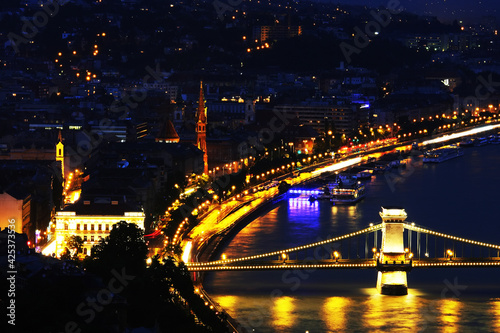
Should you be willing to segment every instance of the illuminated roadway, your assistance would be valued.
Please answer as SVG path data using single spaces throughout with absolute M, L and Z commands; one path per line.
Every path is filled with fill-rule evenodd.
M 184 262 L 190 265 L 199 260 L 198 255 L 203 247 L 214 235 L 220 235 L 235 225 L 238 221 L 252 212 L 261 205 L 272 200 L 278 193 L 278 188 L 275 186 L 262 190 L 250 189 L 247 193 L 239 198 L 226 201 L 212 209 L 189 233 L 187 237 L 182 242 L 183 254 L 182 258 Z M 310 172 L 303 172 L 298 176 L 294 178 L 286 178 L 287 182 L 293 186 L 310 180 L 320 176 L 322 173 L 340 171 L 363 162 L 365 157 L 374 152 L 367 151 L 360 154 L 360 156 L 351 158 L 340 162 L 329 164 L 325 166 L 318 167 Z M 438 138 L 423 141 L 421 145 L 427 145 L 436 143 L 440 143 L 500 128 L 500 124 L 491 124 L 456 133 L 450 134 L 446 134 Z M 450 235 L 450 239 L 460 240 L 457 238 Z M 404 146 L 403 143 L 398 146 Z M 474 241 L 470 241 L 475 245 Z
M 279 270 L 302 269 L 370 269 L 377 268 L 377 262 L 373 259 L 348 259 L 337 262 L 333 259 L 326 259 L 322 260 L 316 260 L 315 263 L 292 260 L 287 260 L 285 264 L 280 260 L 260 262 L 246 265 L 231 265 L 199 266 L 189 266 L 188 270 L 193 272 L 208 271 L 236 271 L 259 270 Z M 416 259 L 412 260 L 411 268 L 440 268 L 447 267 L 451 268 L 470 267 L 500 267 L 500 258 L 475 259 L 465 258 L 441 259 Z
M 286 249 L 255 255 L 238 258 L 224 258 L 220 260 L 205 262 L 190 262 L 186 263 L 189 271 L 219 271 L 264 270 L 310 269 L 358 269 L 377 268 L 377 262 L 375 258 L 361 259 L 341 259 L 337 258 L 319 259 L 308 259 L 294 260 L 289 258 L 290 253 L 322 246 L 330 243 L 337 242 L 380 230 L 384 227 L 381 223 L 355 232 L 321 241 Z M 413 223 L 404 223 L 403 227 L 408 230 L 422 233 L 485 248 L 497 251 L 497 257 L 465 258 L 460 257 L 442 258 L 429 258 L 405 260 L 399 263 L 394 262 L 390 263 L 386 262 L 383 266 L 387 269 L 402 267 L 400 265 L 406 266 L 410 269 L 414 267 L 425 268 L 454 267 L 491 267 L 500 266 L 500 245 L 485 243 L 437 232 L 417 226 Z M 263 259 L 268 257 L 281 258 L 277 260 Z

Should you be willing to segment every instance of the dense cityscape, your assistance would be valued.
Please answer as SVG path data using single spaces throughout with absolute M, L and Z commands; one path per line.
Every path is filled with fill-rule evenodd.
M 500 40 L 497 8 L 486 11 L 472 20 L 457 8 L 450 17 L 431 15 L 434 11 L 413 12 L 397 0 L 374 6 L 317 1 L 225 0 L 167 1 L 140 0 L 78 1 L 62 0 L 5 0 L 0 7 L 0 245 L 2 252 L 2 306 L 8 310 L 1 325 L 24 332 L 245 332 L 232 317 L 202 289 L 203 274 L 190 272 L 188 262 L 216 260 L 224 239 L 243 217 L 323 174 L 335 175 L 357 165 L 378 173 L 376 161 L 410 163 L 408 158 L 439 142 L 439 138 L 488 129 L 489 143 L 500 143 L 496 128 L 500 107 Z M 468 141 L 456 136 L 462 147 L 482 144 L 476 137 Z M 439 159 L 445 151 L 428 150 L 424 159 Z M 321 200 L 316 191 L 308 200 Z M 362 199 L 364 188 L 357 188 Z

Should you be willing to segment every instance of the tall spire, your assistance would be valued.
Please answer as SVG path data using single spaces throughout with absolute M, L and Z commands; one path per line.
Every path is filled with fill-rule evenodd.
M 208 160 L 206 144 L 206 131 L 207 119 L 205 107 L 205 102 L 203 92 L 203 84 L 200 80 L 200 91 L 198 107 L 197 115 L 196 138 L 196 146 L 204 152 L 203 160 L 204 162 L 204 166 L 203 170 L 204 174 L 208 174 Z
M 198 117 L 197 121 L 199 122 L 206 123 L 207 119 L 205 111 L 205 105 L 203 89 L 203 84 L 201 80 L 200 82 L 200 91 L 199 95 L 198 112 Z
M 65 170 L 64 147 L 62 135 L 61 130 L 59 130 L 58 137 L 58 141 L 56 145 L 56 162 L 60 163 L 61 174 L 63 179 L 65 179 Z

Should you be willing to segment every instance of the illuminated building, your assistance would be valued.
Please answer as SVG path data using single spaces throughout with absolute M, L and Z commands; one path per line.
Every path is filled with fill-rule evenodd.
M 55 252 L 58 257 L 65 251 L 65 238 L 71 236 L 79 236 L 84 240 L 83 251 L 83 255 L 90 255 L 92 246 L 98 243 L 100 239 L 108 236 L 113 225 L 121 221 L 125 221 L 129 223 L 134 223 L 143 230 L 144 228 L 145 213 L 140 208 L 128 202 L 124 196 L 96 196 L 90 199 L 81 199 L 73 205 L 69 206 L 63 211 L 56 212 L 55 219 Z
M 203 157 L 203 161 L 204 165 L 203 172 L 204 174 L 208 174 L 208 157 L 206 143 L 206 134 L 207 118 L 204 98 L 203 91 L 203 85 L 200 81 L 200 91 L 198 107 L 197 114 L 196 139 L 196 146 L 204 153 Z
M 9 226 L 9 221 L 15 220 L 15 231 L 18 233 L 25 233 L 30 235 L 28 228 L 31 221 L 31 207 L 32 197 L 28 192 L 17 188 L 13 188 L 0 194 L 0 229 L 3 229 Z
M 286 39 L 302 35 L 302 26 L 287 26 L 283 25 L 281 26 L 258 26 L 254 27 L 253 34 L 255 40 L 259 40 L 260 42 L 271 41 L 275 40 Z
M 357 119 L 358 115 L 356 110 L 356 106 L 343 106 L 321 105 L 276 105 L 273 110 L 280 112 L 278 113 L 295 115 L 302 123 L 310 126 L 320 133 L 324 131 L 325 127 L 325 122 L 328 121 L 328 123 L 333 125 L 337 133 L 348 136 L 357 128 Z
M 61 131 L 59 131 L 58 138 L 58 142 L 56 145 L 56 161 L 60 163 L 62 177 L 65 178 L 64 158 L 64 145 L 63 143 Z

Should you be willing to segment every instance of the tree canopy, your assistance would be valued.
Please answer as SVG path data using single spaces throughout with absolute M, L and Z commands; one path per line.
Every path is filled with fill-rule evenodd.
M 139 274 L 146 268 L 146 259 L 148 250 L 144 240 L 144 232 L 135 224 L 124 221 L 120 221 L 114 225 L 109 235 L 105 238 L 101 239 L 99 243 L 93 247 L 89 266 L 90 270 L 94 270 L 102 276 L 110 276 L 112 269 L 119 270 L 125 268 L 132 274 Z

